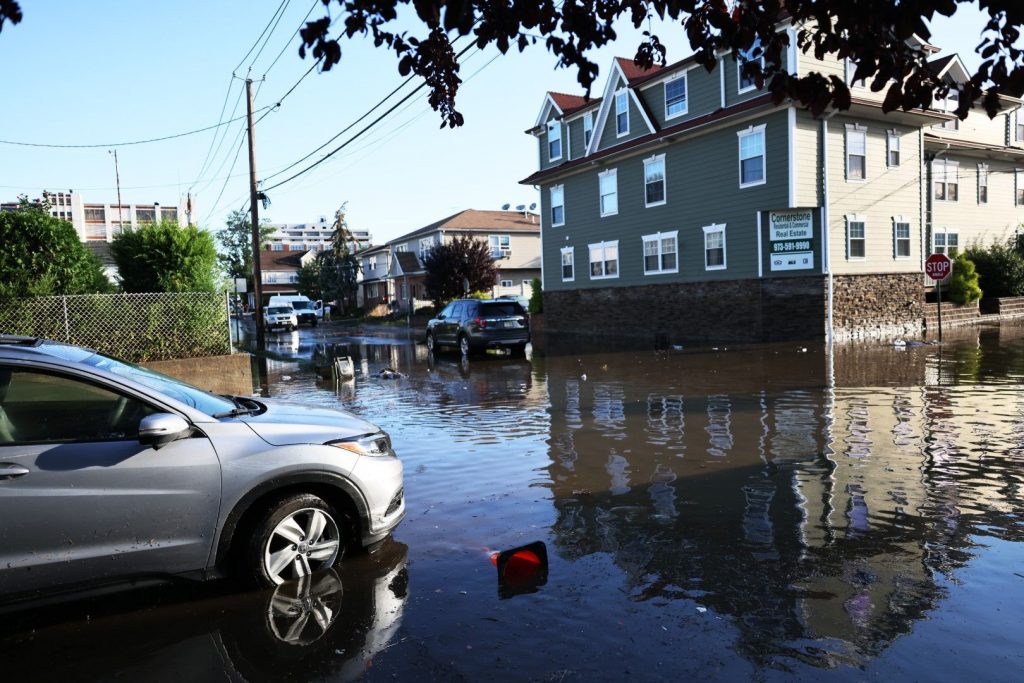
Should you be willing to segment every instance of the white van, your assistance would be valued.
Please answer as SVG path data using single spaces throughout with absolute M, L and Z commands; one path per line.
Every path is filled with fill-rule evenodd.
M 320 299 L 314 302 L 304 295 L 275 295 L 270 298 L 268 306 L 289 306 L 293 308 L 297 317 L 299 324 L 307 323 L 315 327 L 323 317 L 323 304 Z

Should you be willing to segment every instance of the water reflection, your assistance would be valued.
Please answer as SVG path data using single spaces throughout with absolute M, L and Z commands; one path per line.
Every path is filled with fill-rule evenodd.
M 85 600 L 75 603 L 6 613 L 0 633 L 0 651 L 4 652 L 3 672 L 6 680 L 86 680 L 119 678 L 131 680 L 313 680 L 327 676 L 335 680 L 352 680 L 365 674 L 376 656 L 393 640 L 401 624 L 409 593 L 405 545 L 391 542 L 374 556 L 360 557 L 336 570 L 325 572 L 260 593 L 231 593 L 232 587 L 221 584 L 207 586 L 179 585 Z

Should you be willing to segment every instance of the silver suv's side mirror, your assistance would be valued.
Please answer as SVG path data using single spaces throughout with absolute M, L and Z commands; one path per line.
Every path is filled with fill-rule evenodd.
M 154 413 L 145 417 L 140 421 L 139 430 L 139 440 L 141 444 L 152 445 L 154 449 L 158 449 L 171 442 L 189 436 L 191 432 L 191 428 L 188 422 L 178 415 L 167 413 Z

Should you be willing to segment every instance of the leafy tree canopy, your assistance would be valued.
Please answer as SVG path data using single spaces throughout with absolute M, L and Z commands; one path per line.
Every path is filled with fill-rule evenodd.
M 497 281 L 498 271 L 487 242 L 469 237 L 460 236 L 447 243 L 434 246 L 423 258 L 423 264 L 426 272 L 424 282 L 427 294 L 438 308 L 448 301 L 462 296 L 466 291 L 473 292 L 490 290 Z
M 346 219 L 347 202 L 335 212 L 335 220 L 330 249 L 319 254 L 317 259 L 320 272 L 320 288 L 324 299 L 342 303 L 343 310 L 347 310 L 354 305 L 358 286 L 358 277 L 361 267 L 359 259 L 355 253 L 357 243 L 349 230 Z
M 193 226 L 182 227 L 172 220 L 143 225 L 136 230 L 125 231 L 115 237 L 111 250 L 118 267 L 122 288 L 127 292 L 216 292 L 217 253 L 211 233 Z
M 236 210 L 230 213 L 226 221 L 226 227 L 216 234 L 216 239 L 220 249 L 217 259 L 224 271 L 232 278 L 246 278 L 251 290 L 253 265 L 252 256 L 252 239 L 250 213 Z M 275 228 L 269 225 L 260 225 L 260 236 L 261 248 L 265 248 L 271 236 L 276 232 Z
M 29 204 L 24 198 L 19 210 L 0 212 L 0 278 L 0 298 L 107 292 L 112 291 L 112 285 L 104 274 L 102 265 L 80 240 L 71 223 L 51 216 L 45 204 Z
M 1024 20 L 1024 3 L 1019 0 L 599 0 L 542 0 L 510 3 L 504 0 L 336 0 L 340 7 L 330 15 L 307 23 L 301 31 L 301 57 L 309 50 L 326 71 L 342 59 L 340 40 L 369 35 L 377 44 L 395 52 L 400 75 L 416 74 L 429 85 L 429 102 L 449 127 L 461 126 L 464 119 L 455 107 L 459 84 L 459 56 L 451 44 L 456 36 L 472 35 L 474 45 L 481 49 L 493 44 L 503 53 L 542 42 L 554 57 L 558 67 L 576 68 L 578 81 L 589 95 L 599 71 L 587 54 L 617 39 L 614 25 L 622 19 L 639 28 L 655 17 L 682 23 L 698 63 L 712 71 L 720 53 L 763 55 L 767 63 L 763 70 L 755 59 L 744 67 L 760 86 L 766 83 L 776 103 L 790 97 L 818 113 L 831 106 L 846 110 L 850 105 L 850 91 L 841 78 L 809 73 L 796 78 L 786 74 L 782 52 L 792 36 L 775 30 L 780 22 L 794 20 L 797 49 L 821 58 L 827 54 L 856 63 L 855 79 L 866 79 L 874 91 L 886 90 L 885 111 L 930 106 L 935 96 L 944 97 L 948 89 L 927 66 L 928 55 L 907 43 L 914 37 L 929 39 L 928 23 L 937 15 L 953 16 L 961 4 L 977 2 L 990 18 L 979 36 L 981 63 L 968 83 L 961 85 L 958 114 L 963 118 L 972 104 L 980 98 L 989 114 L 995 116 L 1000 92 L 1017 97 L 1024 95 L 1024 52 L 1016 46 Z M 640 68 L 666 64 L 668 50 L 655 34 L 648 30 L 633 59 Z M 394 26 L 402 5 L 413 5 L 425 33 L 414 37 Z M 331 27 L 341 25 L 340 34 L 331 34 Z

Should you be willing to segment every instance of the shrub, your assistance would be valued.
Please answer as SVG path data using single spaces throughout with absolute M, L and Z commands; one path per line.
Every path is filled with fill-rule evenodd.
M 978 283 L 979 277 L 974 264 L 965 254 L 961 253 L 954 260 L 948 289 L 950 298 L 953 302 L 963 305 L 976 301 L 981 298 L 982 291 Z
M 538 277 L 534 277 L 531 283 L 532 290 L 529 302 L 529 313 L 534 314 L 543 312 L 543 301 L 541 281 Z
M 987 248 L 973 246 L 966 251 L 966 255 L 973 263 L 984 287 L 985 298 L 1024 296 L 1024 257 L 1011 239 L 1005 242 L 996 242 Z
M 210 233 L 192 226 L 183 227 L 172 221 L 165 221 L 141 226 L 136 230 L 125 231 L 115 237 L 111 250 L 118 267 L 121 284 L 125 292 L 135 293 L 148 292 L 216 292 L 217 255 L 214 240 Z

